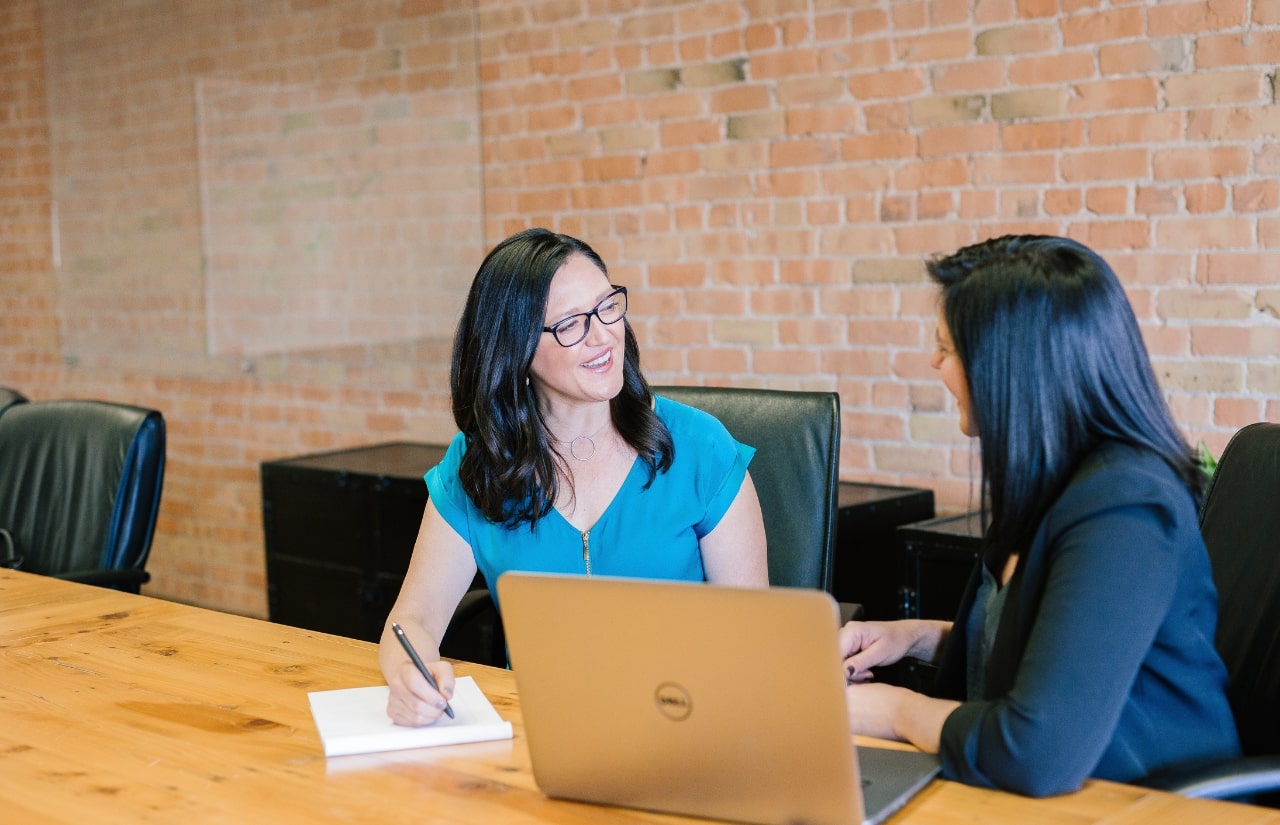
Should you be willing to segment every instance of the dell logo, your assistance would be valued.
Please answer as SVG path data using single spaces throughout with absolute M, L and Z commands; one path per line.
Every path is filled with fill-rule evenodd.
M 658 685 L 654 694 L 655 704 L 660 714 L 673 721 L 682 721 L 690 715 L 692 708 L 692 702 L 688 692 L 684 687 L 673 682 L 665 682 Z

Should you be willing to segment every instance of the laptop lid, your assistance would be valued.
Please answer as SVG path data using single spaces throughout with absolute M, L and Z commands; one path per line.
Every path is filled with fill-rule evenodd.
M 847 726 L 844 677 L 837 650 L 838 608 L 828 593 L 792 588 L 750 589 L 687 583 L 601 577 L 587 578 L 511 572 L 500 577 L 497 584 L 509 650 L 518 688 L 535 781 L 548 796 L 658 811 L 772 825 L 799 822 L 831 825 L 878 821 L 902 804 L 937 772 L 937 757 L 912 751 L 889 752 L 896 787 L 881 789 L 880 780 L 862 775 Z M 877 799 L 882 810 L 864 811 L 864 800 Z

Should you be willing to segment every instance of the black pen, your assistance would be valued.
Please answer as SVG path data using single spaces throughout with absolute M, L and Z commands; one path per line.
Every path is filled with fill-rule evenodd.
M 392 622 L 392 628 L 400 643 L 416 667 L 432 688 L 439 692 L 439 687 L 436 681 L 429 672 L 398 623 Z M 455 718 L 455 714 L 446 698 L 444 711 L 449 718 Z

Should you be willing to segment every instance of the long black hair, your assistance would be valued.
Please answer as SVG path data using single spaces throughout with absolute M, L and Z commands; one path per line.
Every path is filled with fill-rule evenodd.
M 550 282 L 572 254 L 586 257 L 607 276 L 606 264 L 590 246 L 575 238 L 534 227 L 503 240 L 488 253 L 475 276 L 455 335 L 450 378 L 453 414 L 468 446 L 458 471 L 463 488 L 487 519 L 513 527 L 526 521 L 531 525 L 550 511 L 558 494 L 564 459 L 550 447 L 548 431 L 529 381 L 531 363 L 542 336 Z M 651 391 L 640 370 L 639 348 L 630 324 L 624 319 L 623 389 L 610 402 L 613 425 L 649 468 L 649 483 L 659 471 L 665 471 L 674 459 L 674 446 L 668 430 L 651 408 Z
M 986 539 L 988 558 L 1001 565 L 1010 553 L 1024 551 L 1048 508 L 1060 493 L 1079 463 L 1104 440 L 1116 440 L 1154 452 L 1170 465 L 1198 502 L 1204 481 L 1199 462 L 1176 425 L 1158 385 L 1134 313 L 1114 272 L 1100 256 L 1080 243 L 1060 237 L 1025 235 L 1000 237 L 970 246 L 927 264 L 928 273 L 941 287 L 942 312 L 968 381 L 971 423 L 980 441 L 984 488 L 989 498 L 991 520 Z

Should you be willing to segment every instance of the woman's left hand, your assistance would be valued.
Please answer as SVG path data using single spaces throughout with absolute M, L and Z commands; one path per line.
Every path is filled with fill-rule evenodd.
M 903 694 L 911 694 L 907 689 L 882 683 L 869 682 L 849 684 L 846 688 L 846 702 L 850 731 L 854 734 L 886 739 L 902 739 L 893 726 L 893 720 L 903 700 Z
M 853 734 L 892 740 L 908 741 L 923 751 L 935 753 L 939 750 L 942 727 L 947 717 L 959 706 L 960 702 L 929 697 L 906 688 L 880 683 L 870 682 L 850 684 L 846 687 L 846 705 L 850 729 Z

